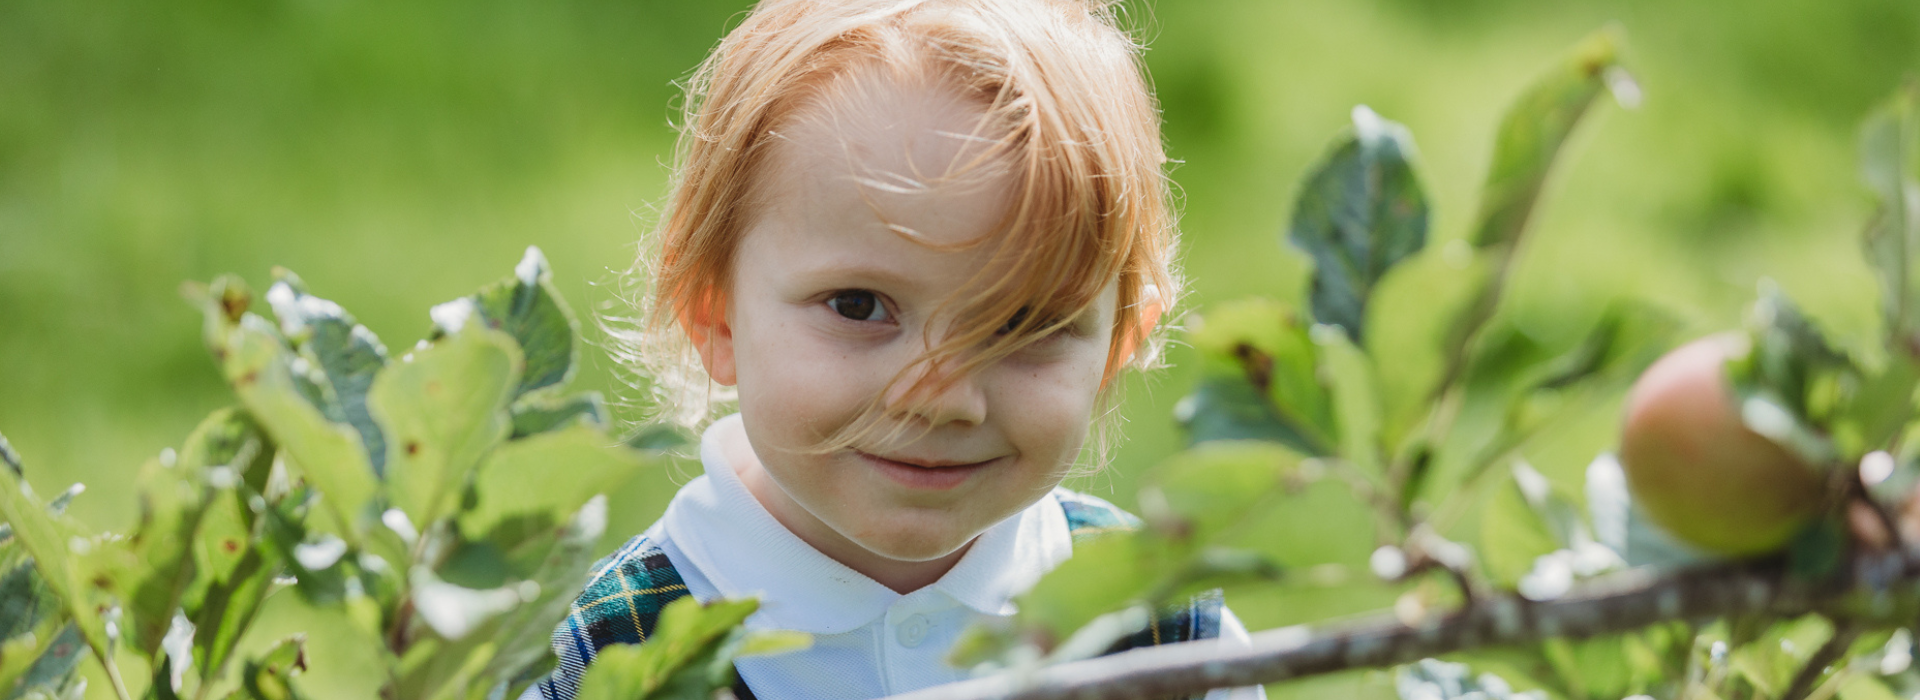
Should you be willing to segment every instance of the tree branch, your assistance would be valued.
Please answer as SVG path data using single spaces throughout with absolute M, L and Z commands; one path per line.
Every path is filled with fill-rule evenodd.
M 1780 561 L 1728 564 L 1664 573 L 1630 571 L 1595 580 L 1563 598 L 1540 603 L 1509 595 L 1485 598 L 1452 613 L 1410 627 L 1386 615 L 1310 631 L 1300 626 L 1257 632 L 1247 648 L 1224 648 L 1212 641 L 1166 645 L 1060 665 L 998 675 L 895 696 L 891 700 L 1139 700 L 1188 696 L 1216 688 L 1264 684 L 1350 669 L 1382 667 L 1478 648 L 1531 643 L 1554 637 L 1583 638 L 1638 629 L 1664 620 L 1699 620 L 1753 613 L 1787 618 L 1817 611 L 1837 621 L 1906 624 L 1920 608 L 1920 560 L 1911 554 L 1877 553 L 1856 557 L 1847 573 L 1819 583 L 1795 579 Z
M 1859 634 L 1858 626 L 1844 622 L 1835 623 L 1833 634 L 1809 659 L 1792 680 L 1788 688 L 1781 696 L 1785 700 L 1806 700 L 1815 688 L 1815 683 L 1829 666 L 1842 658 Z

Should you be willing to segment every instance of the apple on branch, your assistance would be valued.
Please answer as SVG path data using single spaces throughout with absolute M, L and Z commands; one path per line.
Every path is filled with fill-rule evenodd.
M 1705 550 L 1729 556 L 1751 556 L 1778 550 L 1821 509 L 1825 485 L 1819 473 L 1795 453 L 1744 425 L 1726 369 L 1727 361 L 1745 354 L 1747 340 L 1733 333 L 1698 339 L 1663 356 L 1641 375 L 1629 393 L 1619 455 L 1633 496 L 1655 522 L 1676 536 Z

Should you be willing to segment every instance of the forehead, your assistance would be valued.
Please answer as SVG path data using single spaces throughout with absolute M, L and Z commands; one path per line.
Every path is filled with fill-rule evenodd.
M 756 180 L 757 199 L 743 246 L 781 248 L 791 264 L 932 265 L 939 277 L 978 272 L 991 260 L 1019 180 L 1007 157 L 995 152 L 994 134 L 980 133 L 983 108 L 945 87 L 907 84 L 881 78 L 848 78 L 824 88 L 819 98 L 781 127 Z

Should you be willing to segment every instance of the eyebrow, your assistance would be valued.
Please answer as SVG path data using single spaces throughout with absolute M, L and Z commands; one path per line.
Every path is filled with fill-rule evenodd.
M 824 277 L 845 278 L 882 285 L 899 286 L 910 286 L 917 285 L 919 281 L 913 276 L 881 264 L 859 261 L 834 260 L 819 265 L 808 267 L 798 267 L 795 271 L 797 277 L 810 283 Z

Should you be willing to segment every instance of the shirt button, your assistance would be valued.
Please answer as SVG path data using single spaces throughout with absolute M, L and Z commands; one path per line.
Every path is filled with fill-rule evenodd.
M 926 617 L 920 614 L 914 614 L 904 620 L 897 629 L 897 640 L 903 647 L 914 648 L 921 644 L 925 640 L 931 624 Z

